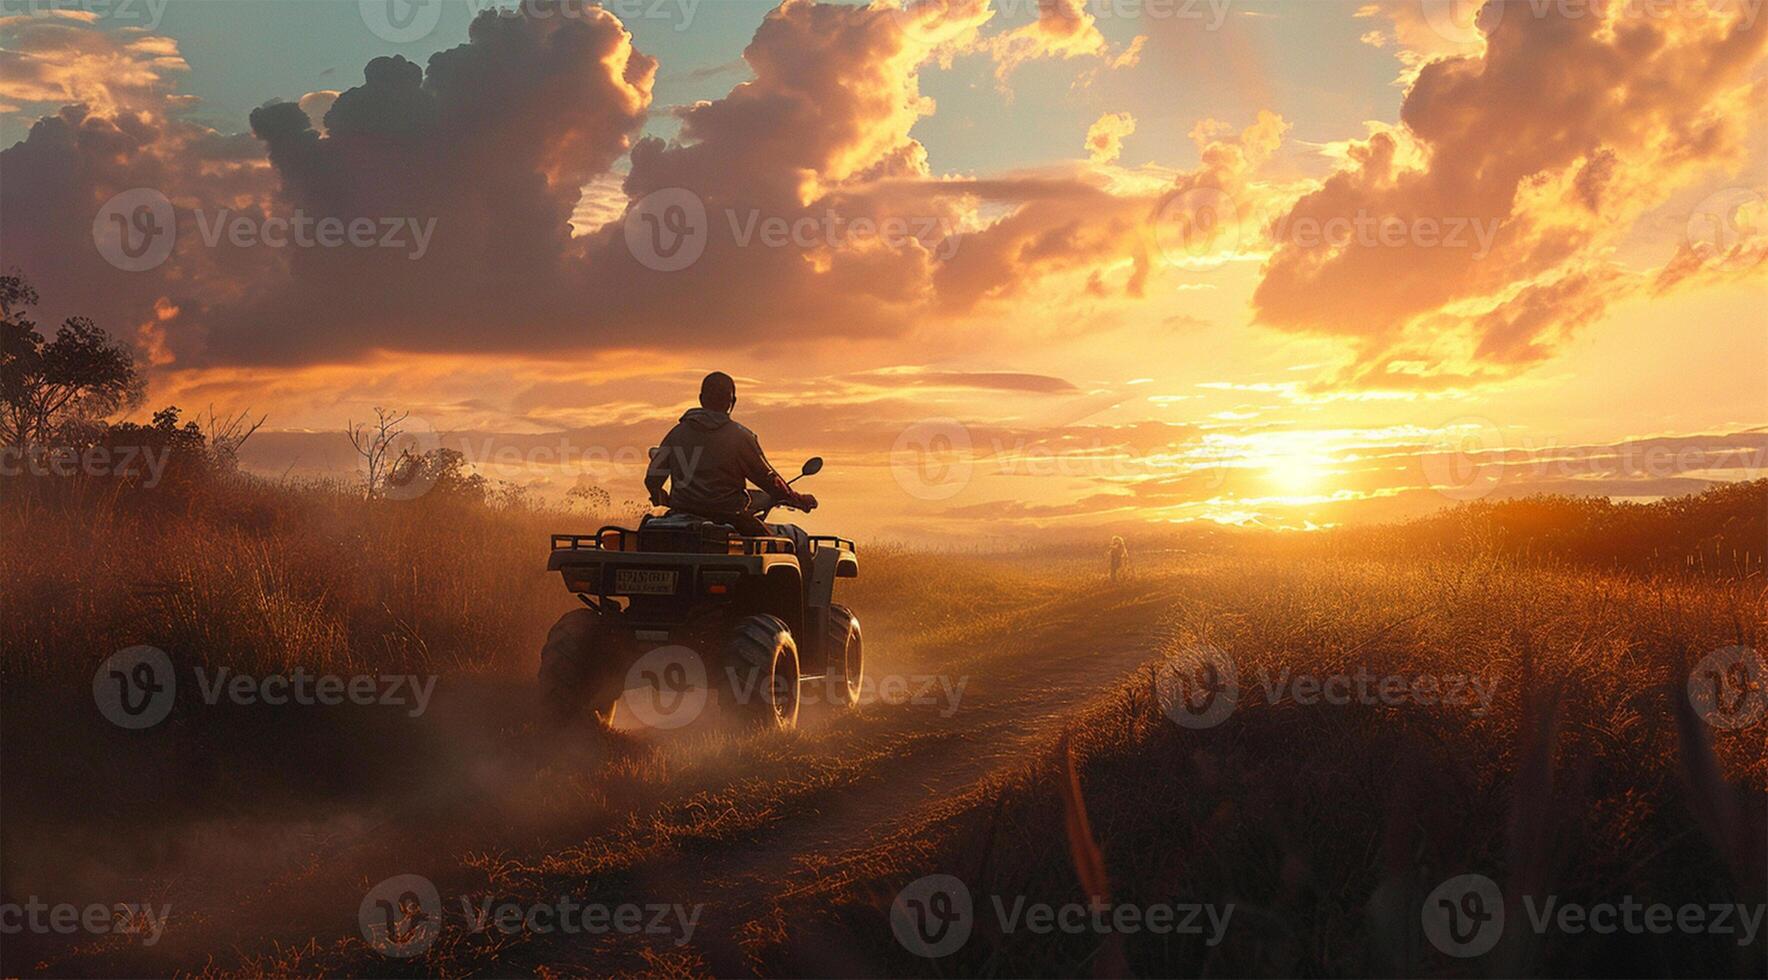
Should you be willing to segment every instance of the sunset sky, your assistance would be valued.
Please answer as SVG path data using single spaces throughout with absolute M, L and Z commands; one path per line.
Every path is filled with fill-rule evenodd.
M 602 9 L 533 2 L 19 2 L 0 10 L 0 267 L 23 270 L 42 294 L 39 322 L 83 314 L 134 345 L 151 383 L 143 414 L 165 404 L 268 414 L 245 462 L 270 475 L 349 472 L 344 426 L 382 406 L 410 411 L 421 443 L 462 448 L 482 472 L 555 497 L 582 481 L 637 499 L 643 459 L 714 368 L 739 378 L 739 410 L 782 471 L 814 453 L 828 458 L 810 527 L 868 536 L 1013 536 L 1034 528 L 1200 521 L 1303 527 L 1404 517 L 1462 501 L 1546 490 L 1650 498 L 1768 472 L 1768 16 L 1760 0 L 1653 2 L 1360 0 L 952 0 L 898 3 L 611 0 Z M 295 214 L 373 229 L 357 242 L 270 243 Z M 177 234 L 157 233 L 161 201 Z

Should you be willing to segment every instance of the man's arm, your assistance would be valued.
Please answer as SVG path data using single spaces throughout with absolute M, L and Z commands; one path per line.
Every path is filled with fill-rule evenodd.
M 754 433 L 750 432 L 742 459 L 745 478 L 766 492 L 776 501 L 793 505 L 807 510 L 815 505 L 814 498 L 795 492 L 767 460 Z
M 674 434 L 673 428 L 659 446 L 651 451 L 644 482 L 650 502 L 656 506 L 666 506 L 669 501 L 669 495 L 663 487 L 670 476 L 669 461 L 673 448 L 671 440 Z

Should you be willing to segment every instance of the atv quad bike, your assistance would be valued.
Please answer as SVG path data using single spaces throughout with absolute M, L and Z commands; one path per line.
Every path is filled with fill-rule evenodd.
M 825 703 L 846 708 L 856 704 L 864 671 L 860 624 L 848 608 L 833 601 L 834 580 L 858 576 L 854 542 L 828 535 L 744 536 L 728 525 L 683 513 L 644 517 L 636 529 L 608 525 L 592 536 L 552 535 L 548 566 L 587 607 L 567 613 L 552 627 L 541 653 L 540 682 L 547 705 L 560 718 L 574 717 L 586 708 L 610 725 L 638 659 L 660 648 L 683 648 L 703 664 L 706 684 L 727 711 L 753 727 L 789 729 L 797 725 L 802 684 L 819 684 Z M 819 472 L 823 460 L 814 458 L 805 463 L 800 477 Z M 761 518 L 776 504 L 764 497 L 754 509 Z

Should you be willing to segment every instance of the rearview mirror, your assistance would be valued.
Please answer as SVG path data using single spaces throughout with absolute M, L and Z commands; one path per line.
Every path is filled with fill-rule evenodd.
M 801 472 L 801 476 L 807 476 L 816 474 L 823 468 L 823 459 L 820 457 L 813 457 L 804 462 Z

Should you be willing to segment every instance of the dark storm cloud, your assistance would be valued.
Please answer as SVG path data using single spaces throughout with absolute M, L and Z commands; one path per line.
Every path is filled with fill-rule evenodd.
M 279 175 L 281 208 L 318 219 L 374 219 L 378 231 L 404 221 L 433 235 L 424 248 L 291 248 L 286 282 L 220 317 L 209 339 L 213 353 L 224 360 L 324 360 L 327 353 L 346 358 L 369 346 L 411 350 L 486 349 L 514 345 L 544 321 L 554 331 L 570 328 L 560 297 L 570 291 L 572 253 L 569 220 L 581 186 L 625 152 L 647 109 L 656 62 L 631 48 L 630 39 L 613 15 L 597 11 L 578 17 L 543 17 L 485 12 L 472 22 L 467 43 L 433 56 L 426 71 L 399 55 L 369 62 L 361 85 L 341 92 L 325 114 L 323 136 L 297 103 L 274 103 L 252 112 L 251 124 Z

